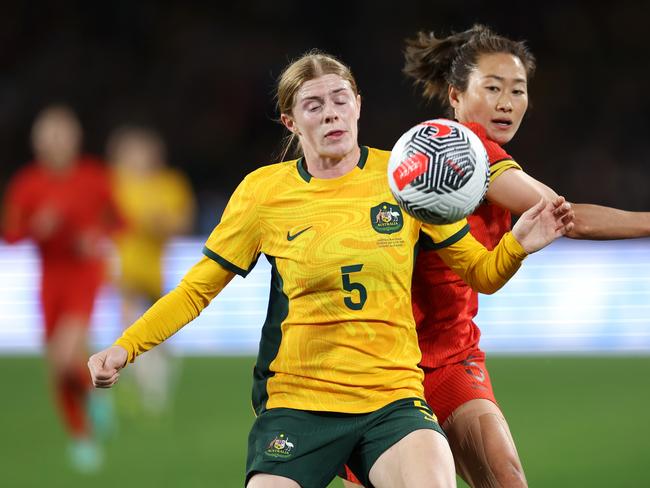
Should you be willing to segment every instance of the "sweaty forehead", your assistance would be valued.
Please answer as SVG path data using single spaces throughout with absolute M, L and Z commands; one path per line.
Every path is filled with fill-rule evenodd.
M 343 91 L 351 91 L 352 89 L 350 83 L 346 80 L 335 74 L 327 74 L 304 82 L 300 89 L 298 90 L 296 99 L 297 101 L 308 98 L 315 97 L 320 97 L 322 98 L 331 93 Z

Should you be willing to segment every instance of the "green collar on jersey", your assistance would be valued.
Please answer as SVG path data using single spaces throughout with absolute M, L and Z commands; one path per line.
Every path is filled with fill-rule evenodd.
M 307 170 L 304 163 L 304 157 L 302 157 L 297 160 L 297 168 L 298 172 L 303 180 L 309 183 L 312 178 L 312 176 Z M 366 163 L 368 156 L 369 151 L 367 146 L 360 146 L 360 157 L 357 166 L 361 169 L 363 169 Z

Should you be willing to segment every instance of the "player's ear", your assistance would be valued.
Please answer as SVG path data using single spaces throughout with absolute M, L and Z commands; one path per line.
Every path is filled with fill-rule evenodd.
M 461 92 L 457 88 L 450 84 L 448 88 L 448 100 L 452 108 L 457 109 L 458 106 L 460 102 L 460 98 Z
M 281 121 L 284 126 L 291 132 L 299 136 L 299 132 L 294 120 L 291 116 L 288 115 L 283 113 L 280 118 Z
M 357 121 L 360 117 L 361 111 L 361 95 L 359 94 L 358 93 L 356 97 L 357 105 Z

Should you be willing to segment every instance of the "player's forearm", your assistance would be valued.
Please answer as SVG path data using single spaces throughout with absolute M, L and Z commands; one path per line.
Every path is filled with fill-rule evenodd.
M 572 204 L 575 215 L 575 227 L 566 236 L 575 239 L 600 239 L 604 240 L 646 237 L 650 236 L 650 212 L 631 212 L 603 206 L 587 204 Z
M 186 291 L 179 286 L 163 297 L 150 308 L 144 315 L 128 328 L 114 344 L 124 347 L 128 353 L 128 362 L 133 361 L 137 356 L 163 342 L 174 334 L 184 326 L 198 316 L 201 311 L 192 301 Z
M 445 263 L 476 291 L 486 294 L 492 294 L 502 287 L 516 272 L 527 255 L 521 246 L 511 234 L 507 233 L 492 251 L 488 251 L 469 234 L 454 245 L 438 251 Z
M 124 347 L 128 353 L 128 362 L 132 361 L 140 354 L 152 348 L 166 340 L 199 315 L 215 296 L 224 288 L 234 275 L 209 259 L 203 257 L 186 275 L 179 285 L 173 290 L 155 303 L 146 313 L 125 331 L 115 344 Z
M 473 266 L 468 269 L 468 274 L 467 281 L 473 289 L 481 293 L 488 294 L 494 293 L 506 284 L 512 277 L 520 267 L 527 254 L 511 233 L 506 233 L 497 246 L 491 251 L 482 250 L 478 256 Z

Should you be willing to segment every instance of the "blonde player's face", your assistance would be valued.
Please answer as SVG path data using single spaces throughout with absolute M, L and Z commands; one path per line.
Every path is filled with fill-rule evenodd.
M 163 164 L 163 158 L 159 147 L 151 141 L 141 137 L 134 135 L 123 140 L 114 151 L 113 157 L 117 165 L 122 169 L 129 172 L 130 174 L 142 177 L 147 177 L 156 172 Z
M 298 135 L 301 145 L 306 156 L 325 158 L 342 158 L 357 148 L 358 124 L 360 113 L 360 96 L 355 94 L 349 82 L 335 74 L 328 74 L 305 82 L 297 93 L 291 116 L 285 122 L 288 128 Z
M 475 122 L 480 124 L 486 129 L 488 137 L 500 144 L 504 144 L 510 141 L 516 133 L 528 106 L 527 77 L 525 67 L 519 58 L 507 53 L 493 53 L 480 56 L 475 70 L 470 74 L 466 91 L 461 92 L 452 87 L 449 96 L 456 118 L 461 122 Z

